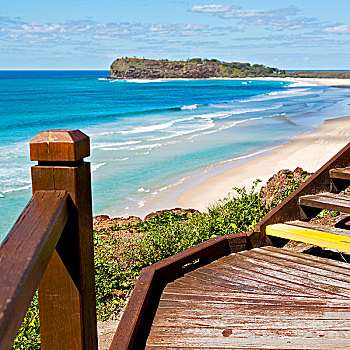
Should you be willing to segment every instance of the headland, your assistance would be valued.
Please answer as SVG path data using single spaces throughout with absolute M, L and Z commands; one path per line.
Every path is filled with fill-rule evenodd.
M 261 64 L 254 64 L 238 62 L 226 62 L 215 59 L 208 59 L 194 58 L 183 61 L 173 61 L 165 59 L 159 60 L 151 59 L 122 57 L 115 60 L 110 67 L 110 74 L 108 79 L 207 79 L 216 78 L 220 79 L 241 78 L 259 78 L 263 77 L 278 78 L 326 79 L 350 79 L 350 71 L 289 71 L 281 70 L 275 67 L 268 67 Z

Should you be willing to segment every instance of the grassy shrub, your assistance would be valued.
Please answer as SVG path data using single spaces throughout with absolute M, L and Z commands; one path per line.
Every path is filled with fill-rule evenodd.
M 127 298 L 142 268 L 152 264 L 216 236 L 248 231 L 270 210 L 297 188 L 301 183 L 293 180 L 279 198 L 267 208 L 263 205 L 259 192 L 255 190 L 259 180 L 256 180 L 251 190 L 240 188 L 235 188 L 233 193 L 209 207 L 208 213 L 179 215 L 168 212 L 142 222 L 122 227 L 118 226 L 100 230 L 94 232 L 96 291 L 97 314 L 99 320 L 106 320 L 111 317 L 116 317 L 125 304 Z M 37 296 L 35 296 L 14 344 L 13 349 L 40 349 L 40 329 L 39 325 Z M 131 232 L 127 236 L 125 232 Z
M 29 350 L 27 349 L 33 350 L 40 349 L 40 343 L 41 345 L 40 336 L 40 324 L 39 319 L 38 296 L 36 292 L 35 294 L 29 308 L 23 321 L 22 325 L 14 342 L 12 349 L 25 350 Z

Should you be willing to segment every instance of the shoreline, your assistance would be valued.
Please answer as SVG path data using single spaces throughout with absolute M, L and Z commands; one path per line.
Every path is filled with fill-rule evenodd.
M 210 78 L 166 78 L 132 79 L 127 79 L 107 78 L 104 79 L 108 80 L 146 80 L 153 81 L 151 80 L 158 81 L 180 81 L 213 80 L 239 80 L 237 81 L 246 80 L 250 80 L 273 81 L 282 81 L 286 82 L 307 84 L 323 86 L 336 87 L 343 87 L 345 88 L 350 87 L 350 79 L 328 78 L 305 78 L 283 77 L 244 77 L 240 78 L 240 77 L 235 78 L 223 77 L 212 77 Z
M 219 165 L 214 165 L 206 169 L 195 170 L 181 176 L 181 180 L 167 185 L 165 190 L 153 197 L 145 198 L 141 207 L 134 206 L 120 210 L 108 210 L 104 212 L 112 217 L 126 217 L 132 215 L 143 217 L 152 212 L 179 207 L 196 209 L 202 211 L 206 210 L 207 205 L 225 197 L 234 187 L 251 186 L 254 180 L 261 179 L 264 183 L 275 173 L 284 168 L 292 170 L 300 165 L 304 170 L 312 172 L 316 170 L 326 162 L 350 140 L 350 134 L 345 131 L 350 129 L 350 117 L 343 117 L 350 114 L 344 112 L 343 116 L 327 120 L 312 131 L 293 138 L 282 144 L 262 150 L 253 154 L 230 160 Z M 350 87 L 350 79 L 289 78 L 264 77 L 262 78 L 231 78 L 227 80 L 257 80 L 286 81 L 299 84 L 322 85 L 333 87 Z M 296 152 L 297 157 L 288 157 L 288 153 Z M 278 154 L 282 154 L 285 159 L 284 163 Z M 276 165 L 266 167 L 267 162 Z M 317 159 L 312 159 L 313 154 L 318 155 Z M 335 135 L 331 141 L 333 134 L 339 135 L 337 141 Z M 297 143 L 301 146 L 289 148 Z M 320 150 L 325 152 L 320 156 Z M 310 142 L 316 143 L 309 146 Z M 327 149 L 323 144 L 327 143 Z M 345 137 L 340 135 L 345 133 Z M 325 142 L 322 144 L 323 138 Z
M 210 178 L 201 184 L 181 193 L 177 200 L 180 207 L 190 207 L 201 211 L 205 211 L 208 205 L 226 196 L 230 192 L 232 192 L 232 187 L 251 187 L 254 180 L 259 179 L 263 182 L 259 185 L 264 185 L 271 176 L 280 170 L 285 169 L 289 169 L 293 171 L 296 167 L 300 167 L 309 172 L 314 172 L 345 146 L 350 140 L 350 117 L 339 117 L 339 118 L 327 120 L 314 131 L 296 137 L 284 144 L 272 149 L 271 153 L 260 156 L 242 164 L 234 167 L 216 176 Z
M 208 206 L 225 197 L 231 192 L 233 187 L 245 187 L 249 189 L 257 178 L 262 181 L 257 188 L 263 187 L 274 174 L 283 169 L 293 170 L 298 167 L 309 172 L 315 172 L 350 141 L 350 115 L 327 120 L 314 130 L 295 137 L 281 145 L 271 148 L 264 149 L 260 152 L 249 155 L 206 170 L 201 169 L 184 176 L 181 183 L 170 184 L 166 190 L 154 197 L 146 199 L 143 207 L 134 207 L 123 213 L 107 212 L 110 217 L 121 217 L 136 216 L 142 218 L 153 212 L 178 208 L 186 209 L 190 208 L 205 212 Z

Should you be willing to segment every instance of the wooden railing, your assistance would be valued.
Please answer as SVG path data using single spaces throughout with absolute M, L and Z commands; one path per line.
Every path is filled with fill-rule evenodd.
M 71 349 L 97 350 L 97 333 L 93 252 L 90 164 L 82 159 L 90 155 L 89 137 L 78 130 L 52 130 L 39 133 L 30 143 L 31 160 L 38 161 L 38 165 L 32 168 L 32 180 L 33 196 L 4 241 L 0 247 L 0 350 L 10 349 L 34 294 L 38 287 L 41 343 L 42 349 L 52 350 L 57 349 Z
M 34 294 L 38 288 L 39 304 L 41 347 L 45 350 L 97 350 L 97 332 L 93 250 L 90 165 L 82 159 L 90 155 L 89 137 L 78 130 L 52 130 L 39 133 L 30 143 L 31 160 L 38 161 L 38 165 L 32 167 L 32 180 L 33 196 L 4 241 L 0 247 L 0 350 L 10 349 Z M 143 348 L 148 331 L 163 287 L 169 282 L 185 273 L 183 268 L 197 260 L 196 264 L 203 265 L 230 253 L 261 246 L 266 244 L 266 237 L 258 232 L 251 232 L 222 237 L 217 237 L 168 258 L 142 270 L 110 348 L 112 350 L 137 350 Z

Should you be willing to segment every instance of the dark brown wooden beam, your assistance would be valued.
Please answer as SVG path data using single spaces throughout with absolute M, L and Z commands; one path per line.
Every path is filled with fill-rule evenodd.
M 0 349 L 10 349 L 29 305 L 53 253 L 68 219 L 68 194 L 64 191 L 37 191 L 16 222 L 8 235 L 0 247 Z

